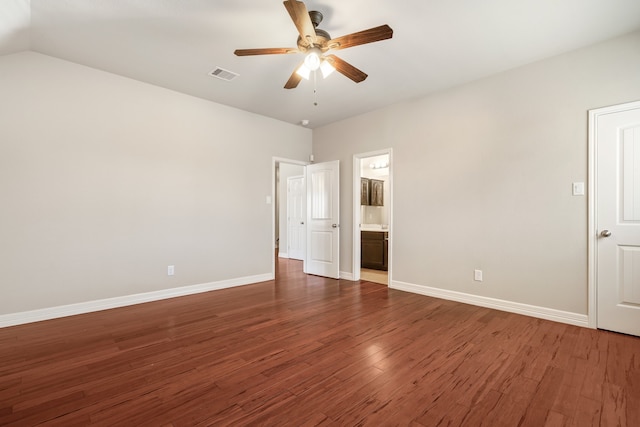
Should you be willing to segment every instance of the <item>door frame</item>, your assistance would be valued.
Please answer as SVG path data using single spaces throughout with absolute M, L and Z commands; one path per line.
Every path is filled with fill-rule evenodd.
M 353 215 L 352 260 L 352 280 L 356 281 L 360 281 L 361 255 L 361 241 L 360 226 L 361 222 L 360 205 L 361 200 L 360 197 L 361 186 L 360 182 L 361 172 L 361 160 L 366 158 L 388 154 L 389 160 L 389 194 L 384 196 L 389 202 L 388 247 L 388 281 L 387 286 L 392 288 L 393 243 L 393 160 L 392 147 L 380 150 L 353 155 Z
M 640 108 L 640 101 L 626 103 L 594 109 L 588 111 L 588 213 L 588 321 L 589 328 L 597 329 L 597 247 L 598 243 L 597 234 L 597 218 L 598 214 L 597 209 L 597 198 L 598 196 L 596 187 L 597 177 L 597 122 L 599 117 L 608 114 L 623 112 L 628 110 Z
M 276 187 L 277 183 L 276 168 L 281 163 L 286 163 L 295 165 L 306 166 L 311 163 L 304 161 L 302 161 L 279 157 L 272 157 L 271 174 L 271 211 L 271 243 L 270 247 L 271 269 L 271 280 L 275 279 L 276 261 L 274 252 L 275 248 L 275 236 L 276 222 L 279 218 L 276 217 L 276 205 L 278 201 L 276 197 Z M 306 258 L 306 247 L 305 249 L 305 260 Z M 305 180 L 306 178 L 306 169 L 305 171 Z

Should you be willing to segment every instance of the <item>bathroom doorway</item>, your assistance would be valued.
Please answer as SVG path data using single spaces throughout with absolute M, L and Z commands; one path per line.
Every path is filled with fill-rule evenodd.
M 359 154 L 354 156 L 354 213 L 353 262 L 354 280 L 365 280 L 386 285 L 390 283 L 392 259 L 392 226 L 392 154 L 390 148 L 382 151 Z

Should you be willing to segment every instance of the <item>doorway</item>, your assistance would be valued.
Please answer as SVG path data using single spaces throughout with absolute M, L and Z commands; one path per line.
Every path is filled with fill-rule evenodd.
M 290 230 L 287 212 L 289 207 L 287 184 L 290 180 L 287 178 L 304 176 L 304 169 L 307 163 L 299 161 L 281 158 L 273 158 L 272 163 L 272 193 L 273 197 L 272 212 L 272 238 L 274 255 L 272 258 L 272 272 L 275 278 L 276 268 L 276 257 L 289 258 Z M 300 253 L 299 248 L 295 248 L 296 252 L 293 257 L 300 259 L 304 259 L 304 254 L 305 248 L 301 247 L 302 253 Z
M 300 228 L 294 232 L 304 235 L 305 244 L 300 247 L 296 257 L 302 258 L 304 273 L 339 279 L 340 275 L 339 264 L 339 245 L 340 237 L 339 208 L 340 190 L 339 161 L 334 161 L 308 164 L 304 162 L 273 158 L 272 171 L 272 196 L 267 196 L 267 203 L 272 203 L 272 240 L 273 244 L 272 269 L 272 277 L 276 278 L 276 258 L 280 257 L 279 251 L 288 250 L 290 237 L 288 235 L 286 244 L 283 237 L 289 229 L 286 224 L 291 219 L 287 217 L 288 192 L 285 183 L 292 181 L 285 178 L 284 170 L 293 164 L 292 174 L 302 178 L 304 184 L 297 195 L 298 201 L 305 200 L 306 222 L 299 217 Z M 292 258 L 287 251 L 286 258 Z
M 392 261 L 392 149 L 386 149 L 378 151 L 354 155 L 353 168 L 354 190 L 353 204 L 354 220 L 353 251 L 353 279 L 369 281 L 389 286 L 390 282 Z

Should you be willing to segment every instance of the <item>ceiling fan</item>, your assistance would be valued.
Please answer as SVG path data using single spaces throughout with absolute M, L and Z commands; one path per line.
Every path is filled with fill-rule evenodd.
M 323 19 L 323 15 L 317 11 L 308 12 L 304 2 L 293 0 L 285 0 L 283 3 L 300 34 L 297 40 L 297 48 L 274 48 L 240 49 L 234 51 L 235 55 L 240 56 L 305 53 L 305 59 L 294 71 L 283 88 L 290 89 L 297 87 L 302 78 L 308 79 L 311 72 L 320 69 L 324 78 L 335 70 L 357 83 L 362 82 L 367 78 L 367 74 L 347 62 L 332 54 L 326 54 L 331 50 L 338 50 L 392 38 L 393 31 L 388 25 L 384 25 L 332 39 L 327 32 L 317 27 Z

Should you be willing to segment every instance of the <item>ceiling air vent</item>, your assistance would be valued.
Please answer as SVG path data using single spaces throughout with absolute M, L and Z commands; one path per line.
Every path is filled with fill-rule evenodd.
M 225 69 L 218 67 L 215 68 L 215 69 L 210 72 L 209 71 L 209 75 L 226 81 L 230 81 L 234 79 L 240 75 L 238 74 Z

